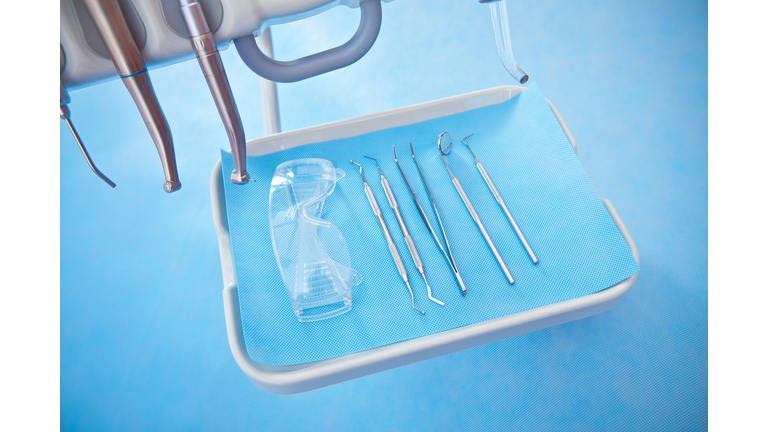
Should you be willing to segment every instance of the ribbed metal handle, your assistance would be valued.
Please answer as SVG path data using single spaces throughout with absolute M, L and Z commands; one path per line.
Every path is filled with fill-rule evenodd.
M 404 264 L 383 218 L 380 208 L 370 187 L 365 182 L 364 187 L 367 198 L 375 215 L 386 240 L 390 253 L 396 265 L 398 272 L 405 281 L 408 281 L 408 276 Z
M 421 272 L 423 272 L 423 265 L 412 238 L 409 233 L 403 217 L 399 209 L 399 206 L 388 182 L 385 177 L 381 176 L 381 182 L 390 205 L 394 212 L 401 230 L 403 234 L 407 247 L 417 269 Z

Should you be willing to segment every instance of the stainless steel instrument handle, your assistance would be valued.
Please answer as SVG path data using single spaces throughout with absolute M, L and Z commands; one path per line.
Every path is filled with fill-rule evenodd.
M 380 176 L 382 186 L 385 191 L 386 196 L 391 207 L 397 215 L 399 213 L 397 209 L 398 209 L 398 205 L 393 193 L 388 182 L 384 176 Z M 400 222 L 400 218 L 398 218 L 398 222 Z
M 508 209 L 499 192 L 490 178 L 481 162 L 476 160 L 476 165 L 480 173 L 493 195 L 495 199 L 502 209 L 513 228 L 517 236 L 520 240 L 529 256 L 534 264 L 538 263 L 538 260 L 524 236 Z
M 384 220 L 380 209 L 371 189 L 367 183 L 365 183 L 364 187 L 367 198 L 371 206 L 386 240 L 389 250 L 399 272 L 404 281 L 408 282 L 408 277 L 406 269 Z
M 488 245 L 510 284 L 514 284 L 514 280 L 489 235 L 485 229 L 477 213 L 456 177 L 452 177 L 452 182 L 457 190 L 469 212 L 470 212 L 472 218 L 480 230 L 485 240 Z
M 414 262 L 415 267 L 421 272 L 423 272 L 423 264 L 405 223 L 394 195 L 388 182 L 385 177 L 381 176 L 381 182 L 390 205 L 394 212 L 403 235 L 408 249 Z
M 484 167 L 480 161 L 476 161 L 476 166 L 487 185 L 491 191 L 494 197 L 498 204 L 504 207 L 504 203 L 499 192 L 490 178 Z

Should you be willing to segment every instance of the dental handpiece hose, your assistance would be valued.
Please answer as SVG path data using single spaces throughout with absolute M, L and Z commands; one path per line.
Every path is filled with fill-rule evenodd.
M 249 180 L 249 176 L 246 170 L 246 144 L 244 128 L 224 67 L 216 42 L 205 18 L 202 7 L 198 0 L 178 0 L 183 18 L 189 33 L 189 39 L 206 80 L 226 130 L 229 139 L 235 165 L 235 169 L 231 174 L 231 182 L 238 184 L 246 184 Z
M 133 98 L 157 149 L 164 172 L 165 180 L 163 188 L 166 192 L 171 193 L 181 188 L 176 162 L 172 136 L 169 125 L 154 91 L 146 66 L 139 50 L 130 32 L 117 0 L 81 0 L 94 24 L 100 37 L 103 42 L 122 81 Z

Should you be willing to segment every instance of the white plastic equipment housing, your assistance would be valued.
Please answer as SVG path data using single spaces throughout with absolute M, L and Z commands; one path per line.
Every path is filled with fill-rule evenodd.
M 220 160 L 213 169 L 211 180 L 211 192 L 214 223 L 218 237 L 225 289 L 223 293 L 226 324 L 230 348 L 237 363 L 251 381 L 261 389 L 278 394 L 294 394 L 308 391 L 507 338 L 599 314 L 614 307 L 635 283 L 638 274 L 600 292 L 431 335 L 318 362 L 289 366 L 271 366 L 258 364 L 249 358 L 244 342 L 226 211 Z M 503 102 L 513 98 L 526 89 L 518 86 L 503 86 L 396 109 L 268 136 L 248 141 L 247 152 L 249 156 L 263 155 L 302 145 L 353 136 L 378 130 L 410 124 Z M 639 254 L 633 239 L 610 201 L 602 200 L 639 264 Z M 574 149 L 578 156 L 578 147 L 568 127 L 555 107 L 548 103 Z
M 259 34 L 268 26 L 296 21 L 318 14 L 336 6 L 343 5 L 352 8 L 357 8 L 362 0 L 219 0 L 222 7 L 222 22 L 213 35 L 221 50 L 226 49 L 234 38 L 254 33 Z M 65 53 L 66 62 L 60 81 L 70 90 L 84 87 L 117 78 L 115 68 L 110 60 L 97 55 L 86 44 L 71 0 L 60 0 L 60 41 Z M 150 69 L 195 58 L 189 39 L 174 32 L 164 18 L 160 0 L 130 0 L 142 22 L 146 35 L 146 42 L 141 52 L 143 59 Z M 393 0 L 382 0 L 388 2 Z

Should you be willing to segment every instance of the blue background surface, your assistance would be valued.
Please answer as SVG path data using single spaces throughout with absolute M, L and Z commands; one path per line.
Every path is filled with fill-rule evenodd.
M 62 430 L 594 430 L 705 430 L 707 414 L 707 2 L 546 2 L 510 3 L 509 7 L 516 58 L 565 118 L 579 144 L 581 160 L 600 194 L 612 201 L 639 247 L 642 271 L 636 284 L 617 307 L 600 315 L 295 396 L 277 396 L 259 390 L 246 379 L 229 353 L 223 316 L 221 271 L 209 200 L 210 172 L 228 142 L 197 64 L 192 61 L 152 71 L 152 79 L 174 133 L 183 190 L 170 196 L 161 191 L 162 175 L 156 151 L 125 89 L 119 81 L 72 92 L 72 117 L 98 166 L 119 185 L 112 191 L 89 171 L 65 127 L 61 126 L 61 422 Z M 399 1 L 383 5 L 384 21 L 380 38 L 365 58 L 348 68 L 299 83 L 278 86 L 284 131 L 513 82 L 496 55 L 488 8 L 475 2 Z M 287 60 L 344 42 L 357 28 L 357 11 L 338 8 L 304 22 L 274 28 L 276 57 Z M 259 83 L 230 47 L 223 55 L 249 138 L 262 136 Z

